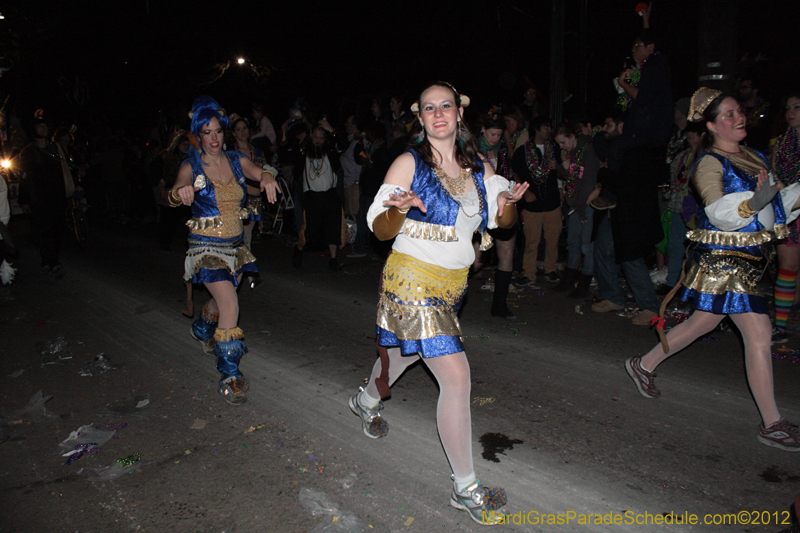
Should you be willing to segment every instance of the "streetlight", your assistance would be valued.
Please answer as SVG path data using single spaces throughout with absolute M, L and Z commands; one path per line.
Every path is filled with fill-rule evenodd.
M 239 57 L 237 60 L 237 62 L 239 65 L 243 65 L 246 61 L 243 57 Z

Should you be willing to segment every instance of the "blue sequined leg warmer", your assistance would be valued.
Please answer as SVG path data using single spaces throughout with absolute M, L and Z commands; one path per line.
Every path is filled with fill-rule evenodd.
M 243 376 L 238 367 L 241 357 L 247 352 L 247 348 L 243 341 L 244 335 L 243 331 L 239 327 L 227 329 L 216 329 L 214 336 L 215 341 L 214 352 L 217 357 L 217 369 L 222 375 L 222 380 L 232 377 L 239 378 Z
M 211 312 L 206 303 L 203 308 L 201 315 L 192 325 L 191 331 L 193 338 L 202 342 L 207 341 L 213 337 L 219 321 L 219 314 Z

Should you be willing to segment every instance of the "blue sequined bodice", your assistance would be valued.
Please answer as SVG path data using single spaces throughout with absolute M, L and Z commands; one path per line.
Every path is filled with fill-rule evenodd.
M 425 163 L 418 151 L 412 149 L 408 151 L 414 156 L 416 165 L 411 189 L 422 201 L 426 207 L 427 213 L 423 212 L 417 208 L 411 208 L 406 218 L 419 222 L 450 227 L 455 226 L 460 206 L 448 193 L 435 175 L 433 169 Z M 480 231 L 485 230 L 488 219 L 488 209 L 486 199 L 486 191 L 484 183 L 484 171 L 474 173 L 477 191 L 482 201 L 481 220 Z
M 195 152 L 183 163 L 191 165 L 194 183 L 198 176 L 205 176 L 205 184 L 200 190 L 195 192 L 194 201 L 192 205 L 192 215 L 196 218 L 203 218 L 212 217 L 220 215 L 215 196 L 215 190 L 203 167 L 199 154 Z M 234 151 L 227 151 L 225 155 L 233 172 L 235 179 L 246 193 L 246 188 L 245 181 L 238 152 Z M 243 195 L 240 207 L 244 206 L 246 195 Z
M 707 152 L 700 155 L 695 163 L 695 168 L 703 157 L 713 157 L 719 161 L 723 169 L 722 182 L 724 195 L 741 192 L 755 191 L 757 186 L 757 177 L 750 176 L 741 169 L 733 164 L 729 159 L 718 154 Z M 776 196 L 772 203 L 775 216 L 775 224 L 785 223 L 786 218 L 780 194 Z M 715 231 L 720 231 L 708 219 L 703 208 L 698 214 L 698 228 Z M 736 231 L 743 232 L 755 232 L 765 228 L 756 216 L 747 226 Z M 759 152 L 752 150 L 752 152 L 758 155 L 765 164 L 765 168 L 769 168 L 769 163 L 765 156 Z

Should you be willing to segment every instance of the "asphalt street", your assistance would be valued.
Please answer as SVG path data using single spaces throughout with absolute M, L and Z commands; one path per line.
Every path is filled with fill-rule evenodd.
M 159 251 L 154 226 L 92 225 L 87 252 L 67 241 L 62 258 L 67 274 L 60 280 L 39 272 L 36 249 L 23 245 L 17 282 L 0 290 L 1 417 L 0 531 L 477 531 L 483 528 L 449 505 L 449 468 L 435 430 L 436 383 L 422 365 L 413 366 L 395 386 L 382 414 L 391 426 L 387 438 L 368 440 L 346 402 L 369 375 L 375 359 L 374 322 L 381 262 L 373 259 L 344 260 L 343 273 L 330 273 L 324 253 L 308 252 L 301 269 L 291 267 L 291 250 L 276 238 L 253 245 L 261 272 L 258 287 L 240 289 L 241 324 L 249 350 L 240 366 L 252 385 L 246 406 L 229 406 L 216 393 L 217 373 L 213 362 L 189 336 L 190 321 L 183 316 L 182 250 Z M 740 339 L 734 331 L 716 332 L 664 363 L 658 371 L 659 400 L 643 399 L 623 369 L 624 359 L 647 352 L 658 340 L 653 332 L 613 313 L 600 315 L 548 288 L 512 293 L 510 303 L 518 318 L 509 321 L 489 316 L 490 294 L 473 279 L 461 318 L 472 375 L 473 450 L 477 474 L 485 485 L 505 487 L 512 522 L 501 530 L 608 532 L 677 531 L 780 531 L 787 528 L 790 506 L 800 491 L 800 456 L 764 446 L 756 440 L 759 416 L 747 387 Z M 783 417 L 800 422 L 800 361 L 788 357 L 774 360 L 775 389 Z M 83 425 L 110 426 L 116 437 L 67 466 L 58 444 Z M 322 492 L 337 504 L 338 512 L 312 516 L 303 488 Z M 138 466 L 111 480 L 96 477 L 131 454 L 139 454 Z M 80 370 L 101 352 L 117 369 L 82 377 Z M 47 355 L 45 347 L 61 336 L 69 343 L 65 350 Z M 705 524 L 742 512 L 734 525 Z M 47 402 L 26 407 L 40 389 Z M 207 296 L 200 290 L 195 291 L 196 313 Z M 685 522 L 671 525 L 651 525 L 658 518 Z M 24 223 L 17 221 L 16 231 L 24 235 Z

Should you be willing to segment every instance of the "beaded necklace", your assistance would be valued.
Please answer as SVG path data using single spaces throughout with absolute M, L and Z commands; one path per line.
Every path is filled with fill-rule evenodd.
M 658 52 L 654 52 L 642 61 L 638 68 L 634 68 L 630 70 L 630 85 L 637 88 L 641 80 L 642 72 L 649 58 L 660 53 Z M 626 111 L 628 107 L 632 102 L 632 98 L 624 90 L 619 96 L 616 103 L 621 106 L 622 110 Z
M 525 128 L 522 128 L 514 133 L 510 138 L 510 142 L 508 143 L 508 147 L 507 147 L 509 151 L 513 150 L 516 146 L 516 143 L 523 131 L 525 131 Z
M 529 141 L 524 144 L 527 165 L 530 172 L 532 181 L 538 185 L 544 183 L 550 171 L 549 162 L 555 158 L 553 145 L 549 141 L 545 141 L 544 146 L 544 154 L 540 157 L 534 147 L 534 143 Z
M 779 180 L 786 186 L 790 185 L 795 182 L 800 178 L 800 144 L 796 130 L 790 127 L 785 134 L 778 139 L 776 154 L 775 158 L 774 169 Z
M 498 174 L 508 179 L 510 178 L 510 173 L 508 165 L 508 154 L 509 150 L 504 139 L 500 141 L 500 148 L 497 152 L 497 168 L 493 170 Z
M 675 134 L 670 140 L 667 149 L 666 163 L 670 164 L 678 153 L 685 148 L 688 143 L 685 131 L 683 131 Z
M 314 180 L 319 179 L 324 165 L 324 159 L 317 160 L 315 159 L 310 159 L 311 163 L 312 169 L 314 176 L 310 179 Z M 316 161 L 319 161 L 319 165 L 318 167 Z
M 501 139 L 496 145 L 492 146 L 485 142 L 485 138 L 481 137 L 480 153 L 486 157 L 485 161 L 491 168 L 494 173 L 509 179 L 510 177 L 508 166 L 507 148 L 504 139 Z M 496 155 L 496 164 L 493 164 L 489 158 L 488 151 L 494 151 Z
M 469 168 L 461 168 L 458 178 L 453 178 L 446 173 L 437 163 L 433 169 L 433 173 L 438 182 L 449 198 L 457 204 L 464 215 L 469 218 L 473 218 L 484 211 L 485 207 L 485 198 L 480 194 L 473 170 Z M 477 192 L 480 204 L 479 209 L 476 213 L 469 215 L 464 209 L 462 204 L 455 199 L 453 195 L 460 196 L 466 193 L 466 179 L 471 179 L 473 183 L 475 191 Z
M 581 165 L 585 149 L 587 145 L 585 145 L 574 154 L 569 154 L 569 165 L 567 169 L 567 176 L 564 182 L 564 189 L 567 197 L 571 197 L 575 191 L 578 182 L 583 176 L 584 167 Z
M 312 169 L 314 176 L 310 178 L 313 180 L 319 179 L 323 170 L 324 166 L 325 158 L 325 154 L 321 154 L 321 158 L 317 159 L 309 155 L 308 159 L 310 160 Z M 318 155 L 318 153 L 315 146 L 315 155 Z

